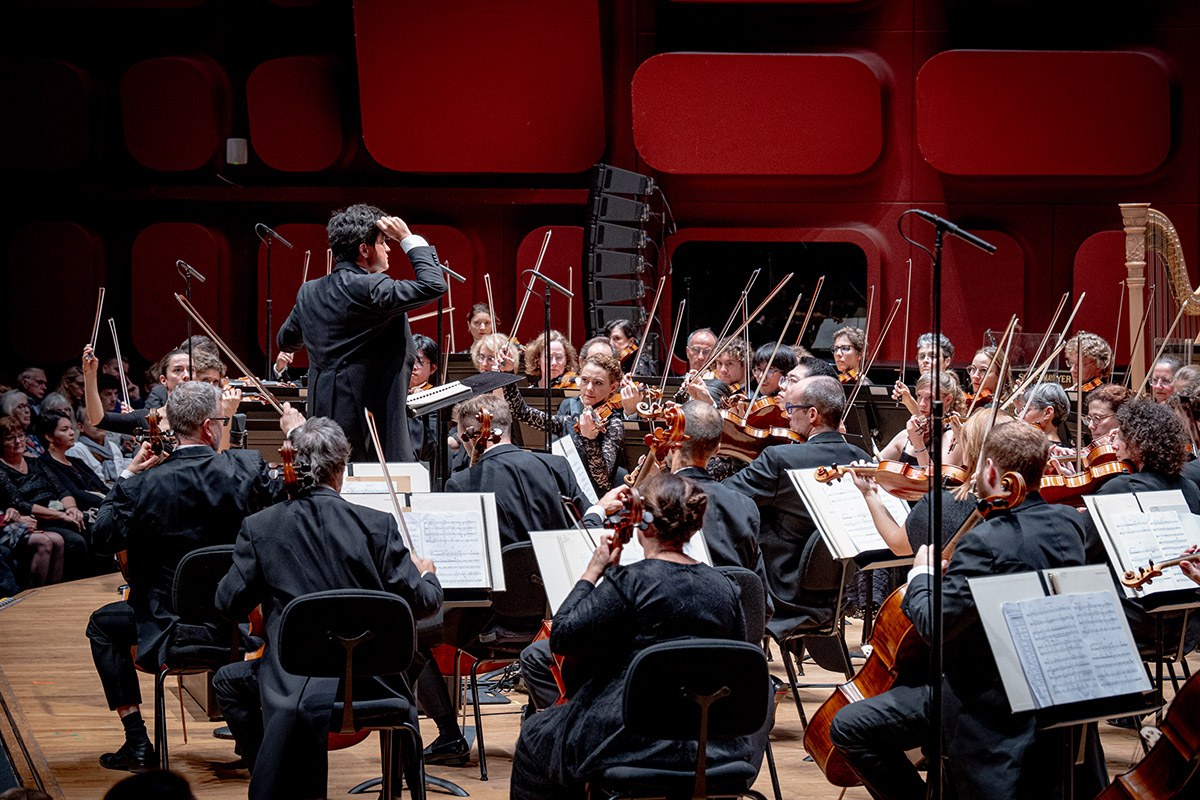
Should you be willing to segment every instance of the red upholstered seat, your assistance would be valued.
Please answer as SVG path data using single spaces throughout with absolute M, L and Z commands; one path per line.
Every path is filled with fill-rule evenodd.
M 122 120 L 126 144 L 132 156 L 146 168 L 167 172 L 196 170 L 217 159 L 224 151 L 224 143 L 230 132 L 231 104 L 228 78 L 220 66 L 209 58 L 168 57 L 141 61 L 130 67 L 123 76 L 120 89 Z
M 11 169 L 59 171 L 86 165 L 94 149 L 94 131 L 95 85 L 90 75 L 74 64 L 57 60 L 17 61 L 6 73 L 6 92 L 10 109 L 20 111 L 9 116 L 3 135 L 7 141 L 8 165 Z
M 319 56 L 298 56 L 266 61 L 254 69 L 247 82 L 247 100 L 251 143 L 257 156 L 268 166 L 285 172 L 317 172 L 332 167 L 341 155 L 345 144 L 333 59 Z
M 63 221 L 42 221 L 25 224 L 15 231 L 10 241 L 5 295 L 9 300 L 5 315 L 7 340 L 16 355 L 31 363 L 78 362 L 94 321 L 98 288 L 105 283 L 105 250 L 101 239 L 92 231 L 78 223 Z M 106 327 L 102 327 L 101 342 L 109 341 Z M 111 353 L 111 345 L 101 345 L 100 352 Z
M 133 345 L 142 357 L 152 362 L 177 345 L 186 337 L 188 317 L 173 295 L 184 293 L 185 283 L 176 267 L 176 260 L 183 259 L 205 276 L 205 282 L 192 281 L 192 303 L 221 338 L 235 349 L 244 339 L 232 335 L 232 321 L 236 317 L 230 275 L 230 255 L 228 242 L 220 231 L 199 224 L 170 222 L 150 225 L 138 234 L 133 244 L 131 262 L 133 309 Z M 257 369 L 257 359 L 250 360 L 245 352 L 236 353 L 253 369 Z M 193 324 L 193 334 L 203 334 L 202 330 Z M 236 377 L 234 365 L 228 364 L 231 376 Z

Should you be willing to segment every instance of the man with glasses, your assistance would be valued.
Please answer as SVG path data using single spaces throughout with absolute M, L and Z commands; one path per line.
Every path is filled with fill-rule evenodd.
M 816 608 L 809 604 L 815 599 L 810 587 L 802 587 L 803 554 L 815 532 L 815 525 L 788 475 L 787 470 L 846 464 L 859 460 L 870 460 L 870 456 L 859 448 L 846 442 L 838 430 L 846 402 L 844 389 L 838 380 L 826 376 L 802 377 L 796 374 L 804 367 L 796 367 L 782 392 L 792 431 L 806 437 L 806 443 L 776 445 L 767 448 L 745 468 L 724 482 L 725 486 L 749 497 L 758 505 L 761 516 L 760 541 L 775 613 L 769 627 L 778 635 L 786 635 L 801 624 L 811 623 L 815 616 L 831 615 L 833 600 Z
M 18 376 L 18 383 L 21 389 L 27 396 L 32 414 L 37 417 L 41 412 L 41 402 L 47 392 L 48 384 L 46 373 L 42 368 L 30 367 L 23 370 Z
M 87 628 L 94 660 L 110 709 L 117 712 L 125 729 L 125 744 L 115 752 L 101 755 L 100 765 L 113 770 L 139 770 L 156 766 L 156 757 L 140 712 L 141 695 L 130 647 L 137 647 L 137 664 L 154 673 L 171 647 L 187 646 L 198 653 L 229 654 L 227 636 L 217 636 L 205 626 L 180 626 L 170 598 L 176 566 L 186 553 L 205 546 L 233 543 L 244 517 L 281 499 L 283 487 L 255 449 L 215 452 L 229 418 L 219 415 L 220 390 L 202 382 L 186 382 L 173 389 L 165 408 L 178 443 L 168 458 L 153 455 L 146 442 L 100 507 L 92 532 L 94 550 L 100 553 L 128 553 L 129 599 L 99 608 L 92 615 Z M 304 419 L 289 407 L 280 422 L 285 434 Z
M 337 263 L 330 275 L 302 284 L 294 308 L 276 336 L 279 349 L 290 353 L 307 347 L 310 363 L 308 378 L 309 415 L 328 417 L 341 425 L 353 447 L 352 461 L 366 460 L 369 450 L 364 408 L 374 412 L 382 445 L 388 461 L 412 461 L 413 454 L 405 411 L 413 358 L 412 337 L 406 312 L 434 300 L 447 290 L 435 249 L 423 238 L 412 233 L 405 222 L 372 206 L 359 204 L 333 214 L 328 225 L 329 243 Z M 390 241 L 399 242 L 415 270 L 415 280 L 397 280 L 388 278 Z
M 694 373 L 706 365 L 716 346 L 717 339 L 715 333 L 709 328 L 703 328 L 692 332 L 688 337 L 686 347 L 686 357 L 688 364 L 688 371 Z M 697 376 L 703 380 L 713 379 L 714 375 L 710 369 Z
M 781 346 L 777 349 L 772 342 L 761 346 L 754 351 L 753 362 L 753 373 L 757 386 L 757 392 L 760 397 L 774 397 L 781 391 L 783 378 L 797 366 L 797 356 L 791 347 Z

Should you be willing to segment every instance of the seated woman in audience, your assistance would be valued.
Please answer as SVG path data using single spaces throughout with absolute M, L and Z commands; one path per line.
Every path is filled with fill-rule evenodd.
M 38 530 L 38 524 L 32 513 L 31 505 L 23 500 L 17 487 L 5 471 L 0 470 L 0 557 L 10 569 L 17 589 L 21 586 L 32 587 L 61 582 L 64 556 L 64 544 L 62 536 L 58 532 Z M 14 594 L 13 586 L 0 588 L 0 596 L 6 590 Z M 21 437 L 20 433 L 14 430 L 4 436 Z M 7 430 L 7 425 L 0 430 Z
M 80 367 L 72 366 L 65 371 L 55 391 L 67 398 L 71 405 L 72 409 L 82 406 L 84 398 L 84 379 Z
M 80 533 L 84 528 L 84 517 L 74 498 L 62 492 L 47 475 L 41 460 L 27 457 L 24 445 L 25 436 L 19 423 L 11 417 L 0 417 L 0 436 L 2 443 L 0 450 L 0 480 L 10 498 L 11 505 L 21 516 L 33 517 L 39 530 L 57 534 L 63 543 L 68 579 L 84 575 L 88 554 L 87 542 Z
M 694 482 L 667 472 L 648 479 L 642 489 L 646 519 L 638 525 L 637 536 L 645 551 L 645 560 L 622 567 L 621 546 L 610 534 L 604 535 L 584 573 L 555 616 L 550 640 L 553 652 L 576 659 L 587 678 L 565 704 L 548 708 L 524 721 L 514 756 L 510 798 L 584 798 L 585 783 L 601 770 L 616 765 L 686 769 L 695 767 L 696 743 L 642 739 L 623 731 L 622 704 L 628 668 L 639 651 L 663 641 L 698 637 L 743 640 L 745 630 L 739 590 L 726 576 L 684 554 L 683 546 L 700 528 L 709 499 Z M 759 761 L 766 739 L 756 736 L 708 742 L 709 767 L 733 761 Z M 601 503 L 610 514 L 621 506 L 626 488 L 606 494 Z
M 1173 357 L 1165 356 L 1158 359 L 1152 368 L 1148 384 L 1154 402 L 1165 403 L 1174 391 L 1174 380 L 1176 372 L 1182 364 Z
M 26 394 L 18 390 L 11 390 L 0 397 L 0 416 L 12 417 L 21 427 L 23 433 L 25 446 L 25 453 L 35 459 L 44 453 L 44 447 L 32 430 L 33 417 L 31 404 Z
M 557 437 L 569 435 L 577 450 L 598 493 L 606 492 L 615 484 L 618 458 L 623 454 L 624 425 L 618 402 L 615 408 L 609 404 L 621 383 L 621 371 L 616 359 L 603 355 L 591 355 L 580 368 L 582 411 L 576 416 L 548 416 L 542 411 L 528 405 L 515 385 L 506 386 L 503 391 L 515 418 L 541 430 L 550 429 L 551 434 Z
M 931 441 L 929 419 L 932 407 L 932 371 L 921 372 L 915 387 L 915 399 L 919 412 L 911 417 L 904 430 L 900 431 L 880 452 L 880 460 L 896 461 L 922 467 L 928 466 L 931 460 L 928 451 L 928 446 Z M 952 372 L 942 371 L 939 383 L 945 417 L 961 410 L 962 393 L 958 379 Z M 961 460 L 961 453 L 957 453 L 954 444 L 955 437 L 950 423 L 946 421 L 942 439 L 943 464 L 958 464 Z
M 550 330 L 549 369 L 545 369 L 547 365 L 545 338 L 544 332 L 526 346 L 524 356 L 525 373 L 534 387 L 546 388 L 546 375 L 548 370 L 551 388 L 559 388 L 574 387 L 579 367 L 578 359 L 574 348 L 562 333 L 555 330 Z
M 36 430 L 45 443 L 46 452 L 39 460 L 52 484 L 59 488 L 63 496 L 71 496 L 75 501 L 75 505 L 86 513 L 89 509 L 98 508 L 108 489 L 102 480 L 80 459 L 66 455 L 66 451 L 75 445 L 77 436 L 75 425 L 72 419 L 64 413 L 56 411 L 48 411 L 40 415 L 36 424 Z

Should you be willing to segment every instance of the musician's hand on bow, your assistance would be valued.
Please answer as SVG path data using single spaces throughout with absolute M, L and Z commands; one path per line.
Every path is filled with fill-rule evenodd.
M 689 373 L 684 385 L 685 390 L 690 398 L 702 402 L 713 403 L 712 397 L 704 381 L 696 375 Z
M 123 401 L 118 401 L 118 405 L 120 413 L 125 414 L 129 414 L 134 411 L 133 407 Z
M 424 573 L 437 574 L 436 565 L 432 559 L 422 557 L 410 552 L 410 558 L 420 573 Z
M 598 418 L 595 411 L 588 407 L 579 415 L 579 431 L 580 435 L 587 439 L 592 440 L 596 439 L 600 432 L 600 427 L 598 423 Z
M 915 450 L 920 450 L 924 448 L 925 437 L 929 424 L 928 419 L 924 417 L 913 415 L 906 424 L 906 429 L 909 441 Z
M 620 384 L 620 392 L 622 403 L 622 408 L 627 415 L 634 415 L 637 411 L 637 405 L 641 399 L 641 393 L 636 386 L 631 376 L 626 375 L 622 377 Z
M 891 395 L 894 400 L 905 404 L 905 397 L 911 399 L 911 392 L 905 383 L 898 379 L 895 384 Z
M 606 533 L 601 536 L 600 542 L 581 578 L 595 585 L 609 567 L 619 564 L 623 546 L 612 533 Z
M 301 412 L 291 406 L 290 402 L 283 402 L 284 413 L 280 418 L 280 429 L 287 435 L 294 429 L 305 423 L 305 417 Z
M 1195 561 L 1185 561 L 1180 563 L 1180 568 L 1185 575 L 1195 583 L 1200 584 L 1200 565 Z M 1200 547 L 1193 545 L 1184 551 L 1184 555 L 1196 553 Z
M 92 345 L 88 344 L 83 348 L 82 363 L 82 371 L 85 377 L 95 377 L 97 373 L 99 364 L 98 360 L 94 354 L 94 349 Z
M 411 231 L 405 222 L 397 216 L 386 216 L 377 220 L 376 224 L 379 229 L 387 238 L 392 239 L 398 242 L 411 235 Z
M 138 448 L 127 468 L 132 474 L 137 474 L 155 466 L 161 463 L 167 456 L 155 453 L 149 441 L 143 441 Z

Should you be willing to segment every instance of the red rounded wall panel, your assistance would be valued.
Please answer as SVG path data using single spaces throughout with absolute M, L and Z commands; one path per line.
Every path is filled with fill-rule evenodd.
M 271 60 L 259 65 L 251 74 L 247 83 L 247 102 L 252 144 L 257 155 L 270 167 L 286 172 L 313 172 L 327 169 L 335 163 L 343 149 L 344 141 L 338 95 L 329 59 L 318 57 L 292 57 Z
M 1117 364 L 1128 361 L 1129 345 L 1129 304 L 1128 293 L 1122 298 L 1121 282 L 1128 278 L 1125 263 L 1125 233 L 1116 229 L 1094 234 L 1083 241 L 1076 252 L 1074 260 L 1072 297 L 1078 299 L 1085 291 L 1087 295 L 1074 322 L 1072 331 L 1087 330 L 1098 334 L 1112 345 L 1113 335 L 1117 330 L 1118 304 L 1121 318 L 1120 337 L 1115 347 Z M 1144 296 L 1148 296 L 1149 290 L 1147 285 Z
M 865 59 L 850 55 L 794 55 L 671 53 L 652 57 L 640 65 L 632 81 L 634 139 L 637 150 L 650 166 L 662 172 L 695 175 L 852 175 L 867 171 L 878 159 L 883 144 L 882 107 L 883 90 L 878 76 Z
M 1150 55 L 1136 52 L 1047 52 L 947 51 L 930 58 L 921 68 L 916 81 L 918 146 L 925 160 L 939 172 L 963 176 L 1002 176 L 1141 175 L 1157 169 L 1168 155 L 1171 142 L 1170 78 L 1163 65 Z
M 1013 313 L 1020 314 L 1024 301 L 1026 257 L 1019 242 L 1012 237 L 994 230 L 971 230 L 977 235 L 997 246 L 995 254 L 988 254 L 965 242 L 949 238 L 943 252 L 944 262 L 942 293 L 942 329 L 956 348 L 954 363 L 959 367 L 968 365 L 976 349 L 984 345 L 984 334 L 988 329 L 1004 331 Z M 927 321 L 914 317 L 909 339 L 913 340 L 927 328 Z M 914 257 L 916 270 L 929 269 L 922 253 Z M 914 286 L 928 286 L 928 279 L 921 280 L 918 272 L 914 271 Z
M 97 290 L 105 281 L 105 251 L 102 241 L 90 229 L 72 222 L 46 221 L 30 223 L 16 230 L 10 242 L 6 295 L 10 302 L 5 316 L 10 346 L 22 357 L 38 364 L 68 360 L 77 363 L 90 334 L 96 308 Z M 107 330 L 103 325 L 98 351 L 112 353 Z M 111 315 L 109 308 L 113 302 L 111 297 L 106 303 L 105 317 Z
M 61 170 L 82 166 L 88 159 L 93 147 L 93 126 L 92 115 L 95 87 L 91 77 L 75 65 L 62 61 L 21 61 L 8 74 L 7 94 L 11 108 L 20 112 L 11 114 L 3 136 L 9 141 L 10 168 L 25 170 Z
M 511 0 L 502 4 L 484 0 L 415 4 L 381 0 L 356 0 L 354 7 L 363 136 L 367 149 L 380 164 L 396 171 L 436 173 L 572 173 L 584 171 L 600 158 L 605 149 L 605 120 L 600 45 L 600 15 L 595 0 Z
M 219 65 L 207 58 L 168 57 L 143 61 L 132 66 L 123 76 L 120 89 L 122 116 L 126 144 L 132 156 L 146 168 L 162 171 L 188 171 L 198 169 L 213 160 L 222 150 L 229 131 L 231 112 L 228 79 Z
M 190 319 L 175 298 L 176 293 L 185 294 L 185 283 L 176 266 L 176 260 L 186 261 L 205 277 L 205 282 L 192 280 L 192 303 L 205 320 L 228 345 L 237 348 L 237 342 L 230 334 L 230 321 L 233 317 L 228 277 L 230 258 L 228 243 L 221 232 L 193 223 L 156 223 L 140 231 L 133 244 L 131 256 L 133 311 L 133 345 L 145 360 L 154 362 L 185 339 Z M 252 369 L 259 369 L 256 363 L 247 361 L 247 354 L 237 352 L 238 356 Z M 204 333 L 193 323 L 193 336 Z M 231 376 L 237 368 L 226 360 Z

